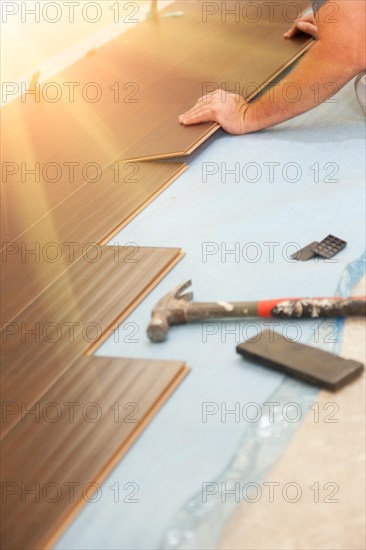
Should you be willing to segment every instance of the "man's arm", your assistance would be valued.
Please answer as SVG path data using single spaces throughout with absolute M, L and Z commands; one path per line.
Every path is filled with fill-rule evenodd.
M 259 130 L 290 119 L 315 107 L 333 95 L 359 72 L 366 68 L 365 41 L 365 0 L 330 0 L 317 12 L 319 38 L 309 51 L 288 76 L 256 101 L 248 104 L 242 97 L 219 90 L 200 99 L 192 109 L 178 118 L 183 125 L 195 124 L 206 121 L 216 121 L 227 131 L 234 134 L 242 134 Z M 329 9 L 332 4 L 333 10 Z

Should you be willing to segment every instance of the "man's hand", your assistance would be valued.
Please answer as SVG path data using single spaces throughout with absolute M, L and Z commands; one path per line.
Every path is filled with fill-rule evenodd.
M 241 96 L 219 89 L 214 92 L 200 98 L 192 108 L 183 114 L 179 116 L 179 122 L 184 125 L 192 125 L 210 121 L 219 123 L 222 128 L 229 133 L 238 135 L 247 133 L 253 130 L 248 123 L 245 127 L 245 114 L 250 104 Z M 284 35 L 285 38 L 292 38 L 300 32 L 304 32 L 318 39 L 318 30 L 315 19 L 314 13 L 312 11 L 298 18 L 292 26 Z
M 214 92 L 200 98 L 196 103 L 194 107 L 183 114 L 179 116 L 179 122 L 184 125 L 188 125 L 197 124 L 210 121 L 219 123 L 224 130 L 232 134 L 242 134 L 246 133 L 245 128 L 245 113 L 250 105 L 241 96 L 219 89 Z
M 328 99 L 361 71 L 366 70 L 365 27 L 366 2 L 358 0 L 332 0 L 333 14 L 335 9 L 336 16 L 330 20 L 327 9 L 328 3 L 323 4 L 317 12 L 316 25 L 310 14 L 305 17 L 309 19 L 307 29 L 301 27 L 299 20 L 286 35 L 290 38 L 298 29 L 315 32 L 315 27 L 319 28 L 319 38 L 287 76 L 256 100 L 248 104 L 242 97 L 219 90 L 200 99 L 193 109 L 178 118 L 183 125 L 195 124 L 207 121 L 217 121 L 227 132 L 235 134 L 244 134 L 260 130 L 280 123 L 313 109 Z M 299 92 L 299 97 L 295 101 L 289 94 L 289 86 L 295 86 Z
M 314 13 L 311 10 L 310 12 L 302 16 L 296 20 L 288 31 L 284 35 L 285 38 L 292 38 L 299 34 L 299 31 L 303 32 L 317 39 L 319 38 L 318 28 L 316 24 Z

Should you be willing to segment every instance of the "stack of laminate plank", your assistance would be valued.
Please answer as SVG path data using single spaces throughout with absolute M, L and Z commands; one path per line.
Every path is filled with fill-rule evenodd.
M 248 98 L 261 89 L 307 49 L 311 42 L 304 36 L 288 42 L 281 37 L 289 25 L 281 11 L 265 12 L 266 2 L 256 2 L 264 10 L 256 23 L 242 16 L 223 16 L 223 4 L 228 11 L 247 2 L 216 2 L 218 10 L 206 15 L 200 1 L 186 0 L 165 8 L 159 18 L 144 21 L 38 87 L 39 96 L 24 96 L 1 109 L 6 135 L 2 142 L 3 175 L 1 187 L 1 310 L 2 484 L 2 547 L 10 549 L 49 547 L 85 501 L 84 488 L 89 484 L 89 493 L 101 482 L 189 370 L 183 362 L 100 358 L 89 357 L 105 337 L 122 321 L 183 255 L 179 248 L 108 247 L 104 244 L 186 169 L 185 163 L 145 161 L 188 154 L 219 128 L 214 122 L 184 129 L 176 118 L 203 93 L 224 85 L 228 91 L 239 91 Z M 133 403 L 138 414 L 131 421 L 115 422 L 110 409 L 115 404 Z M 93 81 L 103 92 L 97 101 L 86 101 L 83 93 Z M 91 421 L 83 414 L 91 402 L 95 404 L 93 413 L 98 415 L 98 422 Z M 62 91 L 58 101 L 49 101 L 48 90 Z M 181 17 L 164 17 L 171 11 L 184 13 Z M 71 423 L 69 403 L 77 404 Z M 70 87 L 64 83 L 76 83 L 71 102 Z M 307 4 L 302 0 L 297 3 L 302 8 Z
M 1 308 L 2 320 L 11 321 L 17 313 L 29 304 L 80 257 L 92 258 L 100 253 L 99 246 L 108 240 L 185 169 L 185 165 L 181 163 L 135 163 L 121 166 L 128 168 L 116 182 L 112 172 L 105 173 L 101 181 L 84 183 L 75 193 L 71 193 L 37 220 L 36 216 L 37 204 L 33 211 L 33 204 L 37 202 L 37 196 L 30 196 L 28 202 L 21 196 L 21 184 L 14 185 L 19 195 L 13 209 L 8 210 L 8 224 L 4 232 L 7 238 L 3 240 L 1 282 L 3 297 Z M 22 209 L 27 210 L 28 206 L 32 209 L 27 220 L 22 218 Z M 60 183 L 60 187 L 68 187 L 69 183 Z M 38 190 L 42 195 L 42 186 Z

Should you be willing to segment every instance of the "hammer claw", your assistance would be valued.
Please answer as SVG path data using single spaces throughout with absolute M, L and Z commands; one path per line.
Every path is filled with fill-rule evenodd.
M 192 301 L 193 297 L 193 292 L 190 292 L 179 296 L 179 299 L 181 299 L 187 302 L 188 302 Z
M 173 290 L 172 295 L 173 293 L 176 298 L 181 298 L 184 291 L 192 285 L 192 281 L 190 280 L 187 281 L 179 285 Z

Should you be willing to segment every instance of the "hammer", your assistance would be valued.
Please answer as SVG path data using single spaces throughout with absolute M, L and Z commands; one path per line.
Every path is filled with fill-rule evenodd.
M 193 283 L 189 280 L 175 288 L 159 300 L 153 309 L 151 319 L 147 328 L 147 334 L 152 342 L 161 342 L 165 340 L 170 326 L 212 319 L 257 317 L 262 318 L 272 317 L 277 318 L 308 318 L 331 317 L 366 316 L 366 296 L 347 298 L 338 297 L 326 298 L 300 298 L 267 300 L 251 302 L 192 302 L 193 296 L 192 292 L 183 293 Z

